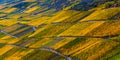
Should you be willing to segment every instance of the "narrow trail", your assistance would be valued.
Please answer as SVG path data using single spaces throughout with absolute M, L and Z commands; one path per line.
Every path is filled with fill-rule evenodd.
M 40 37 L 43 38 L 55 38 L 59 39 L 64 38 L 102 38 L 106 40 L 109 40 L 109 38 L 120 36 L 120 34 L 115 34 L 117 35 L 113 35 L 101 36 L 56 36 L 44 37 Z M 17 38 L 17 37 L 7 33 L 1 30 L 0 31 L 1 32 L 8 35 L 9 36 L 13 36 L 11 37 Z
M 15 47 L 23 48 L 28 49 L 41 50 L 49 51 L 58 55 L 59 56 L 63 57 L 67 60 L 72 60 L 70 57 L 66 56 L 59 52 L 51 48 L 46 47 L 38 48 L 31 48 L 20 45 L 10 44 L 3 43 L 3 44 Z
M 41 37 L 44 38 L 102 38 L 106 40 L 109 40 L 109 38 L 120 36 L 120 34 L 115 34 L 117 35 L 113 35 L 103 36 L 57 36 L 45 37 Z
M 49 51 L 58 55 L 58 56 L 62 56 L 63 57 L 67 60 L 72 60 L 70 57 L 66 56 L 59 52 L 51 48 L 46 47 L 38 48 L 31 48 L 24 46 L 30 42 L 31 42 L 35 39 L 31 39 L 30 41 L 27 41 L 23 43 L 20 45 L 11 44 L 3 43 L 3 44 L 15 47 L 23 48 L 28 49 L 40 50 L 44 50 Z M 64 38 L 108 38 L 109 39 L 111 37 L 115 37 L 120 35 L 112 35 L 110 36 L 63 36 L 55 37 L 57 36 L 51 37 L 43 37 L 46 38 L 61 38 L 59 39 Z M 95 44 L 98 43 L 97 41 Z M 94 45 L 89 45 L 91 46 L 95 45 L 93 44 Z
M 72 60 L 70 57 L 66 56 L 59 52 L 51 48 L 46 47 L 40 48 L 33 48 L 25 47 L 26 44 L 33 41 L 33 40 L 25 42 L 24 43 L 20 45 L 10 44 L 6 44 L 5 42 L 5 44 L 10 46 L 22 48 L 29 49 L 40 50 L 44 50 L 49 51 L 63 57 L 67 60 Z M 120 35 L 111 35 L 109 36 L 59 36 L 45 37 L 41 37 L 44 38 L 102 38 L 106 40 L 109 40 L 109 38 L 115 37 Z M 67 24 L 73 24 L 87 22 L 111 22 L 108 20 L 97 20 L 99 21 L 95 20 L 89 20 L 89 21 L 75 22 L 70 22 L 72 23 L 68 22 L 54 22 L 50 24 L 58 24 L 62 25 Z M 0 31 L 1 32 L 6 34 L 10 36 L 12 35 L 9 34 L 5 32 L 1 31 Z M 111 20 L 115 22 L 120 21 L 118 20 Z M 12 36 L 12 37 L 17 38 L 13 36 Z M 46 23 L 45 26 L 47 25 Z M 44 27 L 43 25 L 42 27 Z M 90 46 L 92 46 L 91 44 Z M 96 43 L 95 42 L 95 44 L 96 44 Z
M 17 38 L 17 37 L 7 33 L 8 32 L 5 32 L 1 30 L 0 31 L 1 32 L 7 35 L 12 37 Z
M 74 22 L 53 22 L 50 24 L 73 24 L 80 23 L 93 22 L 108 22 L 112 21 L 115 22 L 120 21 L 120 20 L 94 20 L 82 21 L 78 20 L 80 21 Z

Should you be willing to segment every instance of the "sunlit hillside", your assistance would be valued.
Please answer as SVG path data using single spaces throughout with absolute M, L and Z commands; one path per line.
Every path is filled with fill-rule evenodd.
M 0 0 L 0 60 L 120 60 L 120 0 Z

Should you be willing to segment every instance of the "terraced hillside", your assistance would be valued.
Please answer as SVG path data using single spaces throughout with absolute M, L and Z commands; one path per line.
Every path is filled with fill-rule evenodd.
M 120 60 L 120 0 L 0 0 L 0 60 Z

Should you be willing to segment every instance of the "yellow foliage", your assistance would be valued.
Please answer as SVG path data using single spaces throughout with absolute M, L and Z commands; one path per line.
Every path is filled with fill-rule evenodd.
M 2 37 L 1 39 L 5 40 L 6 39 L 11 38 L 11 36 L 7 36 L 9 35 Z
M 29 8 L 29 9 L 24 12 L 26 13 L 30 13 L 38 9 L 40 7 L 38 6 L 34 6 L 36 7 Z
M 75 56 L 75 55 L 80 53 L 80 52 L 85 50 L 97 44 L 102 42 L 103 40 L 102 39 L 90 38 L 86 40 L 79 43 L 80 44 L 75 45 L 70 48 L 66 49 L 67 48 L 63 48 L 59 49 L 61 50 L 63 54 L 67 55 L 71 55 Z
M 27 37 L 32 37 L 39 33 L 45 29 L 49 27 L 49 25 L 46 26 L 42 28 L 37 29 L 37 31 Z
M 8 26 L 12 25 L 17 23 L 17 20 L 11 20 L 7 19 L 9 20 L 0 20 L 0 24 L 2 24 Z
M 1 48 L 0 49 L 0 55 L 4 54 L 5 53 L 14 47 L 6 45 Z
M 5 29 L 2 30 L 6 32 L 7 32 L 7 33 L 15 30 L 21 27 L 19 24 L 14 24 L 16 25 L 8 26 L 8 29 L 6 26 Z
M 2 11 L 5 13 L 9 13 L 13 12 L 17 10 L 17 8 L 9 8 Z
M 63 9 L 64 10 L 69 10 L 76 5 L 80 3 L 78 2 L 75 3 Z
M 6 43 L 11 44 L 13 44 L 19 41 L 20 40 L 22 39 L 12 39 Z M 8 38 L 8 40 L 9 40 L 9 39 Z
M 83 36 L 97 27 L 103 24 L 105 22 L 97 22 L 95 23 L 87 23 L 79 24 L 81 23 L 77 24 L 76 24 L 71 27 L 67 30 L 57 36 Z
M 7 15 L 5 14 L 0 14 L 0 17 Z
M 18 38 L 20 39 L 13 38 L 10 36 L 5 36 L 2 38 L 0 38 L 0 43 L 4 43 L 13 44 L 19 41 L 20 40 L 22 39 Z
M 31 48 L 39 48 L 48 43 L 54 40 L 49 38 L 45 38 L 29 46 Z
M 21 60 L 21 58 L 19 57 L 12 57 L 8 58 L 3 59 L 5 60 Z
M 61 33 L 67 29 L 68 28 L 72 26 L 72 24 L 66 24 L 64 25 L 50 25 L 48 26 L 50 27 L 46 28 L 50 30 L 46 31 L 48 33 L 43 34 L 43 37 L 50 37 L 55 36 Z
M 22 14 L 10 14 L 12 15 L 8 15 L 8 18 L 14 19 L 18 19 L 21 15 Z
M 26 2 L 35 2 L 37 0 L 23 0 Z
M 50 17 L 44 17 L 40 18 L 34 19 L 28 23 L 28 25 L 37 26 L 38 26 L 44 23 L 44 24 L 48 21 L 46 20 Z
M 96 45 L 103 42 L 102 40 L 100 41 L 98 41 L 91 44 L 86 47 L 85 47 L 81 50 L 80 50 L 73 54 L 73 56 L 74 56 L 90 48 L 91 48 Z M 98 40 L 98 39 L 97 38 L 97 40 Z
M 80 32 L 82 33 L 78 33 L 77 36 L 79 35 L 83 36 L 89 32 L 93 30 L 103 24 L 105 22 L 95 22 L 97 23 L 93 23 L 92 25 L 85 29 Z
M 55 22 L 59 22 L 64 20 L 68 18 L 73 16 L 74 15 L 78 13 L 79 12 L 71 10 L 67 10 L 65 11 L 63 10 L 59 12 L 48 21 L 48 23 Z
M 120 8 L 108 8 L 110 9 L 97 10 L 90 15 L 80 21 L 84 21 L 95 20 L 102 20 L 111 18 L 111 17 L 120 12 Z
M 95 29 L 94 29 L 90 32 L 85 35 L 89 35 L 92 36 L 90 35 L 95 36 L 108 36 L 115 35 L 120 33 L 120 21 L 114 21 L 116 22 L 111 21 L 110 22 L 106 22 L 100 26 Z
M 23 60 L 20 58 L 28 54 L 29 53 L 33 52 L 35 50 L 30 50 L 28 51 L 18 51 L 14 53 L 14 54 L 10 56 L 5 58 L 5 60 Z
M 103 48 L 92 55 L 93 56 L 88 57 L 88 59 L 86 60 L 95 60 L 99 57 L 103 55 L 108 51 L 110 50 L 118 44 L 115 42 L 109 42 L 107 43 L 106 44 Z
M 56 49 L 57 49 L 61 47 L 70 42 L 74 40 L 76 38 L 67 38 L 63 39 L 62 41 L 60 41 L 54 45 L 50 47 Z
M 20 33 L 25 30 L 31 28 L 29 27 L 25 27 L 27 28 L 23 28 L 12 33 L 10 34 L 12 35 L 16 35 L 14 34 Z

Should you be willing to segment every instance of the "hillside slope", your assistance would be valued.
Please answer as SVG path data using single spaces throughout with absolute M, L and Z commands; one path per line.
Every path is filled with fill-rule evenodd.
M 11 0 L 0 0 L 0 60 L 120 60 L 120 0 Z

